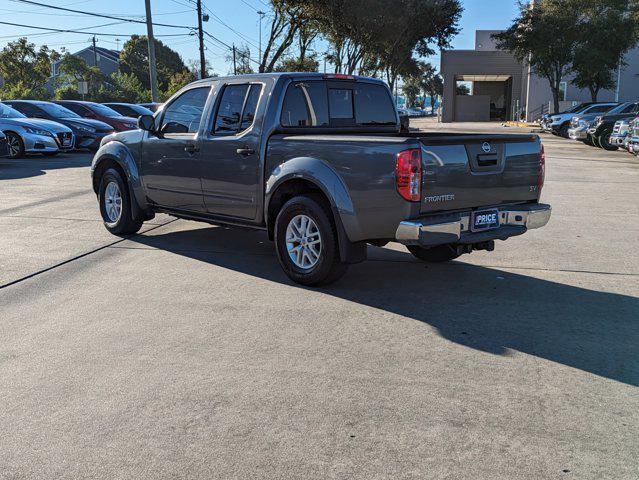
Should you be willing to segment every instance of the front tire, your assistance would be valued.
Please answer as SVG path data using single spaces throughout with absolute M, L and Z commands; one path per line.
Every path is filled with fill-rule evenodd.
M 612 131 L 611 130 L 607 130 L 602 133 L 602 135 L 598 138 L 598 142 L 601 147 L 605 150 L 612 151 L 618 150 L 618 147 L 610 142 L 610 136 L 612 135 Z
M 105 228 L 114 235 L 126 235 L 136 233 L 141 227 L 143 222 L 139 220 L 134 220 L 132 216 L 131 199 L 130 199 L 128 187 L 121 175 L 116 169 L 108 168 L 101 177 L 98 199 L 99 199 L 100 210 Z
M 330 208 L 326 203 L 323 198 L 317 195 L 294 197 L 283 206 L 277 217 L 275 227 L 275 245 L 279 263 L 288 277 L 295 282 L 307 286 L 316 286 L 329 284 L 335 282 L 346 273 L 348 265 L 342 262 L 340 258 L 337 233 Z
M 22 158 L 25 154 L 25 148 L 24 143 L 19 135 L 12 132 L 6 132 L 7 143 L 9 150 L 9 158 L 13 159 Z
M 461 255 L 455 245 L 451 244 L 444 245 L 441 245 L 430 248 L 426 248 L 418 246 L 407 246 L 407 248 L 412 255 L 423 261 L 433 263 L 441 263 L 453 260 L 459 257 Z
M 560 136 L 567 139 L 569 138 L 568 129 L 569 131 L 569 125 L 566 124 L 561 126 L 558 133 L 559 135 Z

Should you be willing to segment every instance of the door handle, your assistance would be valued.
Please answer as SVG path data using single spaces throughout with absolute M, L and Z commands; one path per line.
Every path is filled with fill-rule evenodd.
M 194 154 L 194 153 L 199 151 L 199 147 L 197 145 L 193 144 L 188 144 L 184 147 L 184 151 L 190 154 Z
M 236 151 L 237 154 L 245 156 L 253 155 L 255 152 L 255 150 L 250 148 L 238 148 Z

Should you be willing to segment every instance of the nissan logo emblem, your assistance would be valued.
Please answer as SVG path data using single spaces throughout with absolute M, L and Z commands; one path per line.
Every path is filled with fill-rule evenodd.
M 483 151 L 483 152 L 488 153 L 491 151 L 491 147 L 490 143 L 486 142 L 483 142 L 481 147 Z

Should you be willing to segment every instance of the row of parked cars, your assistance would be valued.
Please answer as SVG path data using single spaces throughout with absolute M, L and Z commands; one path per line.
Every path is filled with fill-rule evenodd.
M 113 133 L 137 128 L 137 118 L 142 115 L 152 115 L 160 104 L 99 103 L 70 100 L 52 102 L 28 100 L 5 100 L 0 103 L 0 156 L 7 156 L 11 158 L 18 158 L 28 154 L 40 154 L 46 156 L 53 156 L 64 151 L 85 149 L 96 152 L 103 137 Z
M 639 102 L 627 102 L 621 103 L 604 102 L 600 103 L 581 103 L 564 112 L 544 116 L 541 121 L 542 130 L 607 150 L 614 150 L 623 149 L 639 157 Z

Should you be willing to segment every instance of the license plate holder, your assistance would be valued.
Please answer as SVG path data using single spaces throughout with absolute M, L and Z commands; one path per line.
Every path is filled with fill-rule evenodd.
M 499 211 L 496 209 L 490 209 L 486 210 L 482 210 L 474 211 L 471 214 L 471 232 L 477 232 L 484 231 L 499 228 Z

